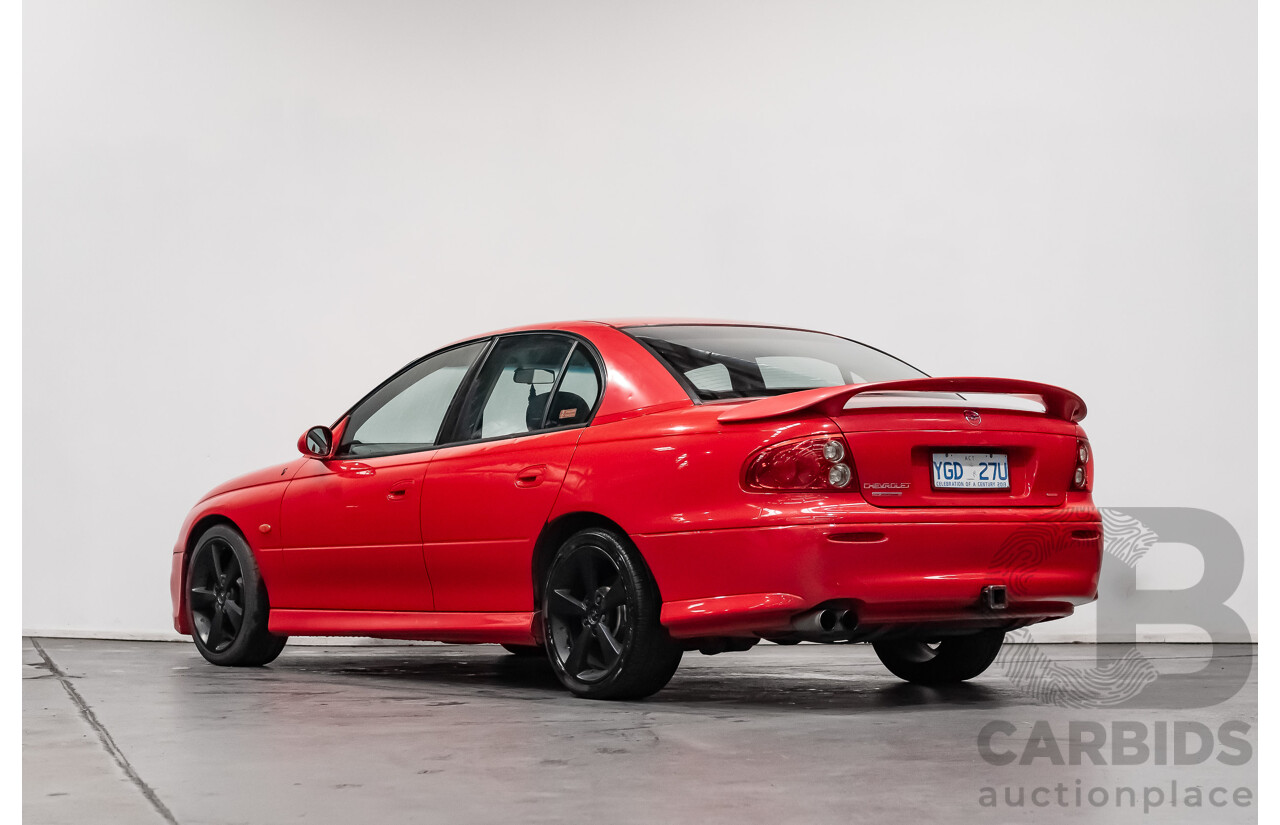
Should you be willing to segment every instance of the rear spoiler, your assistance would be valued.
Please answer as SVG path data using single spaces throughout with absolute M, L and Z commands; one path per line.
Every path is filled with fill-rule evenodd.
M 737 422 L 764 419 L 805 412 L 835 416 L 843 413 L 846 403 L 855 396 L 866 393 L 951 392 L 992 393 L 1034 398 L 1043 403 L 1046 415 L 1076 423 L 1085 417 L 1087 410 L 1085 403 L 1078 395 L 1056 386 L 1022 380 L 984 377 L 938 377 L 867 383 L 805 390 L 767 398 L 733 407 L 717 417 L 720 422 Z M 976 400 L 974 406 L 984 406 Z

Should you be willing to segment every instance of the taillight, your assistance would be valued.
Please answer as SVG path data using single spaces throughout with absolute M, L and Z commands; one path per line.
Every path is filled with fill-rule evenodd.
M 838 490 L 850 488 L 854 477 L 852 464 L 844 440 L 838 437 L 820 436 L 783 442 L 761 449 L 749 458 L 745 468 L 744 482 L 747 489 L 759 491 L 815 490 Z
M 1074 489 L 1086 491 L 1091 489 L 1093 473 L 1091 461 L 1091 449 L 1088 441 L 1081 439 L 1077 441 L 1076 454 L 1076 463 L 1072 479 L 1072 485 Z

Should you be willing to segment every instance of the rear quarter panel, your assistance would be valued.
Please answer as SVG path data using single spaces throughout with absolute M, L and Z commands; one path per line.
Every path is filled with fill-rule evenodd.
M 555 516 L 580 511 L 598 512 L 616 522 L 631 535 L 814 521 L 831 518 L 820 506 L 833 498 L 826 494 L 761 495 L 744 492 L 739 479 L 746 458 L 761 446 L 808 435 L 839 434 L 833 422 L 824 418 L 744 424 L 724 427 L 716 419 L 724 406 L 710 405 L 659 413 L 587 428 L 580 440 L 557 504 Z M 852 491 L 843 499 L 850 503 L 861 502 L 861 497 Z

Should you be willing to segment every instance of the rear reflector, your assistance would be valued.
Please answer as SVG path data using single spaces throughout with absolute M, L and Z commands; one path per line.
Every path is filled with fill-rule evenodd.
M 871 531 L 864 532 L 842 533 L 830 535 L 828 540 L 844 543 L 873 543 L 885 541 L 887 537 L 883 533 Z

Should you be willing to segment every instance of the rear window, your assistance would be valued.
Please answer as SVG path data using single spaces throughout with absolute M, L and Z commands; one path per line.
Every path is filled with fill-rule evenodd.
M 853 341 L 822 333 L 765 327 L 731 326 L 672 325 L 625 328 L 626 332 L 644 344 L 685 386 L 696 399 L 707 401 L 777 395 L 800 390 L 876 381 L 900 380 L 923 377 L 925 373 L 886 353 Z

